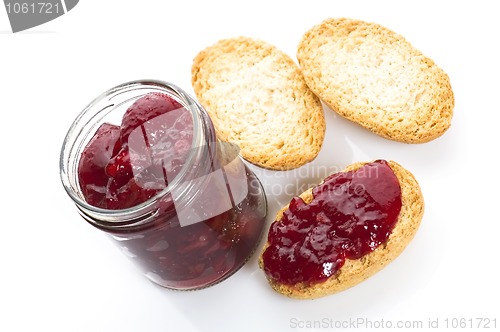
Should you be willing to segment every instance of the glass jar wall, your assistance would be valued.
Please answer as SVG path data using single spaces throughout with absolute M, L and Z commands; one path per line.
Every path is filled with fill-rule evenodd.
M 263 231 L 267 209 L 264 191 L 257 177 L 243 162 L 235 145 L 218 141 L 211 120 L 201 105 L 177 86 L 163 81 L 134 81 L 112 88 L 98 97 L 83 110 L 69 129 L 61 151 L 60 168 L 63 185 L 83 218 L 95 227 L 109 234 L 126 255 L 139 266 L 150 280 L 164 287 L 182 290 L 203 288 L 224 280 L 240 268 L 255 250 Z M 166 112 L 161 108 L 166 102 L 169 108 Z

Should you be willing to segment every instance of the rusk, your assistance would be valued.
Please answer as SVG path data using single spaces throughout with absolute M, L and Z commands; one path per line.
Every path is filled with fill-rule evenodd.
M 397 221 L 387 241 L 372 252 L 356 260 L 346 259 L 345 264 L 331 277 L 324 282 L 311 285 L 300 283 L 292 286 L 281 284 L 268 278 L 270 286 L 279 293 L 297 299 L 314 299 L 335 293 L 349 288 L 363 281 L 373 275 L 399 256 L 413 238 L 420 224 L 424 211 L 424 202 L 420 187 L 416 179 L 410 172 L 394 161 L 388 161 L 389 165 L 394 172 L 399 181 L 401 188 L 402 207 Z M 299 195 L 307 203 L 312 201 L 312 188 Z M 355 163 L 347 167 L 342 171 L 352 171 L 361 167 L 366 163 Z M 262 254 L 270 244 L 266 243 L 259 258 L 259 267 L 264 269 Z M 288 206 L 288 204 L 277 213 L 276 220 L 280 220 Z
M 454 96 L 448 75 L 428 57 L 414 47 L 402 36 L 378 24 L 345 18 L 326 20 L 306 32 L 299 43 L 297 57 L 305 79 L 311 90 L 317 95 L 333 110 L 342 116 L 364 127 L 385 138 L 407 143 L 422 143 L 430 141 L 440 136 L 450 127 L 454 105 Z
M 278 170 L 293 169 L 313 160 L 320 151 L 323 141 L 326 127 L 321 102 L 309 89 L 297 64 L 286 54 L 266 42 L 244 37 L 222 40 L 203 50 L 195 57 L 192 67 L 192 84 L 197 98 L 206 109 L 210 116 L 221 140 L 237 144 L 240 148 L 242 157 L 261 167 Z

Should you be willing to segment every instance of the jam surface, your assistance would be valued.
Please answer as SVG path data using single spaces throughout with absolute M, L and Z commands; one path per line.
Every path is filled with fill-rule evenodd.
M 323 183 L 312 189 L 313 199 L 308 205 L 299 197 L 293 198 L 280 221 L 273 222 L 268 235 L 269 246 L 263 254 L 264 272 L 271 278 L 283 284 L 292 285 L 299 283 L 315 284 L 324 281 L 336 273 L 344 264 L 346 259 L 357 259 L 371 252 L 387 240 L 398 218 L 401 207 L 401 190 L 398 179 L 385 160 L 378 160 L 363 166 L 355 171 L 336 173 L 326 178 Z
M 139 99 L 125 112 L 120 126 L 105 123 L 99 128 L 82 153 L 78 168 L 79 182 L 86 200 L 90 204 L 97 207 L 114 210 L 128 208 L 144 202 L 165 188 L 170 180 L 176 176 L 184 164 L 187 152 L 191 147 L 193 131 L 192 119 L 190 113 L 177 102 L 165 94 L 157 93 L 150 93 Z
M 81 153 L 78 169 L 79 182 L 85 199 L 90 205 L 111 210 L 130 208 L 146 201 L 163 190 L 180 171 L 184 165 L 193 141 L 193 124 L 190 112 L 168 95 L 160 93 L 150 93 L 138 99 L 126 110 L 120 126 L 107 123 L 101 125 Z M 124 253 L 141 266 L 147 277 L 163 286 L 178 289 L 200 288 L 220 280 L 236 271 L 246 260 L 253 251 L 262 232 L 266 211 L 266 205 L 258 179 L 245 167 L 242 174 L 238 174 L 238 180 L 247 190 L 246 196 L 229 210 L 188 226 L 181 226 L 178 215 L 173 203 L 160 212 L 154 222 L 154 227 L 138 231 L 112 234 Z M 197 202 L 203 206 L 220 204 L 213 198 L 207 202 Z M 204 195 L 209 199 L 215 195 Z

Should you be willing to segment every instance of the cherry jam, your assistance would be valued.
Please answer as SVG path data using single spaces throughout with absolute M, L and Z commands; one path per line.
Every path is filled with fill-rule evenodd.
M 299 283 L 316 284 L 324 281 L 335 274 L 344 264 L 346 259 L 357 259 L 371 252 L 386 241 L 398 219 L 401 207 L 401 189 L 398 179 L 386 161 L 378 160 L 353 171 L 337 173 L 330 176 L 312 190 L 313 199 L 308 205 L 299 197 L 293 198 L 281 219 L 273 223 L 268 234 L 269 246 L 263 254 L 264 270 L 267 276 L 283 284 L 292 285 Z
M 65 188 L 78 207 L 81 215 L 94 226 L 111 235 L 121 250 L 138 265 L 149 279 L 162 286 L 174 289 L 199 289 L 222 281 L 240 268 L 254 251 L 262 233 L 267 211 L 265 196 L 260 182 L 241 160 L 236 147 L 218 142 L 211 122 L 206 112 L 196 101 L 175 85 L 158 81 L 135 81 L 118 86 L 101 95 L 82 112 L 68 132 L 61 154 L 61 175 Z
M 86 200 L 91 205 L 105 209 L 126 209 L 144 202 L 151 198 L 167 187 L 170 179 L 174 179 L 184 165 L 187 155 L 192 145 L 193 127 L 191 115 L 181 104 L 163 93 L 150 93 L 140 98 L 129 107 L 125 113 L 120 126 L 104 123 L 100 126 L 81 154 L 78 169 L 79 182 Z

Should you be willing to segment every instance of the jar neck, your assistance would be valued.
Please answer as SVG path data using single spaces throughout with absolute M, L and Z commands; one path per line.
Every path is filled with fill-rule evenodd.
M 67 192 L 78 208 L 81 215 L 89 222 L 95 226 L 110 231 L 125 231 L 134 229 L 138 227 L 148 227 L 155 219 L 162 209 L 172 209 L 175 198 L 175 208 L 179 209 L 189 201 L 200 185 L 199 181 L 191 181 L 211 172 L 217 159 L 217 148 L 215 131 L 212 123 L 206 112 L 198 102 L 184 91 L 175 85 L 161 81 L 142 80 L 126 83 L 112 88 L 98 97 L 83 110 L 70 128 L 64 141 L 60 158 L 60 164 L 61 180 Z M 115 109 L 131 99 L 137 98 L 149 92 L 159 92 L 164 93 L 175 99 L 187 110 L 191 113 L 193 122 L 193 131 L 192 146 L 180 171 L 175 177 L 164 189 L 148 200 L 140 204 L 130 208 L 119 210 L 111 210 L 99 208 L 88 204 L 83 195 L 78 179 L 78 162 L 86 143 L 100 125 Z

